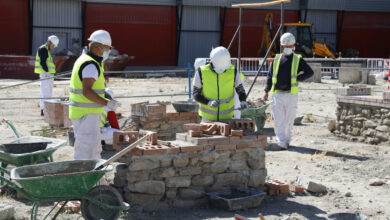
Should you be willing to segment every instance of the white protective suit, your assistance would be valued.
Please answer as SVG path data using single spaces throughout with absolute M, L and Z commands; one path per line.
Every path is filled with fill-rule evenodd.
M 75 136 L 74 153 L 74 160 L 87 159 L 100 159 L 102 150 L 101 142 L 100 121 L 100 114 L 86 114 L 83 118 L 76 120 L 72 119 L 73 128 Z
M 101 130 L 101 140 L 105 142 L 105 144 L 110 145 L 114 144 L 113 143 L 113 133 L 116 132 L 120 132 L 121 130 L 115 128 L 107 127 L 102 127 Z M 105 106 L 104 109 L 106 113 L 113 110 Z
M 274 125 L 274 129 L 278 145 L 282 147 L 287 148 L 290 143 L 292 137 L 291 133 L 293 126 L 296 114 L 298 101 L 298 94 L 284 93 L 279 92 L 272 95 L 273 105 L 272 113 L 275 121 Z
M 52 97 L 52 93 L 54 81 L 54 78 L 48 79 L 46 78 L 53 77 L 54 75 L 55 74 L 45 73 L 41 73 L 40 75 L 39 73 L 40 79 L 46 79 L 48 80 L 42 80 L 40 83 L 40 97 L 43 98 L 50 98 Z M 40 109 L 43 110 L 44 108 L 44 103 L 45 99 L 41 99 L 40 102 Z

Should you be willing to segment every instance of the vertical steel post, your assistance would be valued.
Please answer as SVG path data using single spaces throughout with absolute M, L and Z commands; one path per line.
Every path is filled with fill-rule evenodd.
M 283 35 L 284 21 L 284 3 L 281 3 L 281 19 L 280 26 L 281 30 L 280 35 L 281 36 Z M 282 48 L 280 45 L 280 53 L 282 53 Z
M 238 71 L 241 71 L 241 33 L 242 27 L 241 29 L 242 21 L 242 8 L 239 8 L 239 30 L 238 47 L 238 63 L 237 67 Z
M 188 87 L 189 85 L 188 89 L 189 87 L 188 91 L 189 99 L 191 99 L 191 65 L 189 62 L 187 66 L 188 76 Z

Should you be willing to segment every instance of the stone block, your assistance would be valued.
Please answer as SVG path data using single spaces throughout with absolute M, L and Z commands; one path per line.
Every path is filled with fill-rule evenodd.
M 156 179 L 172 177 L 176 175 L 176 173 L 175 169 L 171 167 L 166 167 L 168 168 L 164 168 L 156 169 L 152 170 L 151 175 L 151 179 Z
M 15 208 L 12 205 L 0 204 L 0 220 L 7 220 L 14 219 L 15 212 Z
M 208 204 L 208 199 L 206 198 L 200 198 L 202 199 L 191 200 L 187 200 L 175 199 L 172 204 L 173 204 L 173 207 L 178 208 L 191 208 L 195 207 L 204 206 Z
M 358 96 L 371 95 L 371 88 L 367 87 L 359 88 L 351 88 L 343 87 L 341 88 L 337 88 L 336 94 L 338 95 L 336 96 Z
M 152 205 L 159 201 L 163 196 L 163 194 L 155 195 L 157 194 L 147 194 L 137 193 L 125 192 L 125 198 L 126 202 L 130 203 L 130 205 L 139 205 L 141 206 Z
M 165 183 L 162 181 L 148 180 L 150 181 L 146 181 L 138 182 L 133 184 L 129 184 L 129 189 L 132 193 L 133 192 L 148 194 L 153 194 L 160 195 L 165 193 Z
M 387 91 L 383 92 L 383 99 L 389 101 L 390 101 L 390 91 Z
M 213 187 L 215 188 L 230 187 L 243 187 L 247 185 L 248 183 L 248 177 L 244 175 L 241 173 L 224 173 L 220 174 L 217 174 L 215 178 L 217 178 Z
M 231 151 L 218 151 L 220 152 L 216 153 L 215 160 L 221 160 L 229 158 L 231 154 Z
M 172 158 L 170 158 L 164 157 L 166 158 L 162 158 L 160 161 L 160 166 L 163 167 L 168 167 L 172 165 Z
M 327 192 L 327 187 L 322 184 L 320 184 L 320 181 L 316 180 L 312 180 L 307 178 L 301 177 L 299 178 L 298 179 L 298 185 L 300 185 L 306 189 L 308 191 L 315 193 L 322 193 Z
M 148 159 L 137 159 L 130 163 L 129 168 L 130 171 L 150 170 L 153 169 L 158 168 L 160 165 L 159 161 L 155 161 Z
M 238 150 L 232 155 L 231 159 L 234 160 L 244 160 L 248 159 L 249 155 L 248 156 L 248 152 L 240 150 Z
M 383 125 L 381 126 L 377 126 L 376 129 L 377 131 L 390 133 L 390 127 L 388 126 Z
M 177 188 L 170 188 L 166 190 L 166 197 L 169 199 L 173 199 L 177 197 Z
M 165 181 L 166 186 L 169 187 L 176 187 L 174 188 L 183 187 L 187 187 L 191 185 L 191 176 L 182 176 L 178 177 L 175 177 L 167 178 Z
M 210 175 L 199 175 L 192 177 L 192 185 L 195 186 L 199 186 L 204 187 L 211 186 L 214 182 L 214 177 Z
M 127 173 L 127 177 L 126 180 L 130 183 L 142 181 L 150 179 L 149 178 L 149 172 L 141 171 L 131 171 Z
M 267 171 L 266 169 L 262 169 L 260 170 L 255 170 L 250 172 L 250 176 L 248 186 L 257 188 L 265 184 L 265 180 L 267 175 Z
M 205 191 L 203 189 L 199 188 L 181 188 L 183 189 L 179 189 L 179 194 L 181 199 L 188 200 L 192 200 L 200 198 L 205 196 Z
M 248 166 L 246 161 L 244 160 L 234 160 L 236 161 L 232 161 L 230 165 L 229 170 L 235 172 L 239 172 L 244 170 L 248 170 Z
M 190 176 L 197 175 L 201 174 L 202 170 L 201 167 L 186 167 L 188 168 L 181 169 L 179 172 L 181 176 Z
M 216 154 L 213 150 L 213 152 L 204 152 L 204 153 L 200 155 L 199 160 L 200 161 L 206 163 L 210 163 L 215 161 L 215 158 Z
M 230 164 L 230 161 L 226 159 L 222 160 L 219 160 L 210 165 L 210 169 L 211 173 L 215 174 L 217 173 L 221 173 L 225 172 L 228 168 Z
M 177 168 L 185 167 L 187 166 L 189 162 L 189 158 L 188 156 L 184 154 L 182 154 L 178 155 L 175 159 L 174 157 L 173 162 L 174 167 L 179 167 Z
M 122 187 L 126 185 L 126 181 L 128 168 L 127 165 L 123 164 L 120 164 L 116 166 L 116 170 L 114 180 L 114 185 L 118 187 Z

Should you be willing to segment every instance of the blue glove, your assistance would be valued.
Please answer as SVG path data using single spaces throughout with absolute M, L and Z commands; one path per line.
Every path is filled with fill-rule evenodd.
M 220 104 L 219 100 L 211 100 L 208 102 L 208 106 L 213 107 L 215 108 L 219 106 Z
M 241 108 L 242 110 L 248 108 L 247 102 L 246 101 L 242 101 L 241 104 Z

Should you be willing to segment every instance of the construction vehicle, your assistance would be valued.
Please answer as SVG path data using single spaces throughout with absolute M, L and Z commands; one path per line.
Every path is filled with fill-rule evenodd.
M 301 54 L 305 57 L 328 57 L 334 59 L 336 58 L 332 52 L 329 49 L 325 43 L 319 43 L 314 41 L 313 39 L 311 30 L 312 26 L 311 24 L 298 22 L 299 23 L 285 23 L 283 27 L 283 33 L 289 32 L 293 34 L 296 39 L 295 52 Z M 258 53 L 260 57 L 264 57 L 267 50 L 270 46 L 273 38 L 273 29 L 272 24 L 273 16 L 271 13 L 267 13 L 265 21 L 263 31 L 262 41 L 260 49 Z M 270 57 L 274 57 L 280 47 L 278 40 L 273 47 L 269 56 Z

